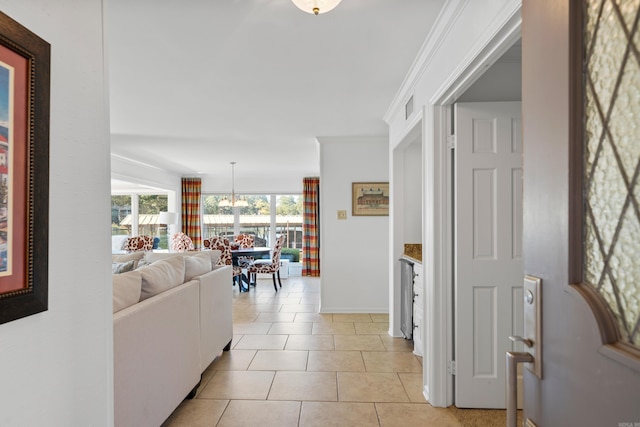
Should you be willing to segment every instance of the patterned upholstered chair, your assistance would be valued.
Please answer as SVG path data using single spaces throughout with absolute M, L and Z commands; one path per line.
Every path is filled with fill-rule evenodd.
M 278 283 L 282 288 L 280 277 L 280 256 L 285 239 L 285 235 L 281 235 L 277 240 L 272 252 L 272 260 L 257 260 L 247 268 L 250 283 L 255 285 L 258 272 L 259 273 L 263 273 L 272 274 L 274 287 L 277 293 L 278 289 L 276 285 L 276 275 L 277 273 Z
M 153 237 L 146 235 L 140 235 L 138 236 L 129 237 L 126 241 L 123 248 L 127 252 L 151 251 L 153 247 Z
M 246 234 L 240 234 L 236 236 L 235 235 L 234 241 L 239 244 L 240 249 L 241 248 L 247 248 L 254 247 L 254 238 L 252 235 Z
M 253 248 L 255 243 L 254 236 L 247 234 L 240 234 L 234 237 L 234 243 L 240 248 Z M 244 268 L 246 268 L 254 262 L 254 258 L 249 256 L 242 256 L 238 258 L 238 264 Z
M 219 250 L 221 254 L 217 265 L 232 265 L 232 257 L 230 241 L 223 237 L 215 236 L 210 238 L 203 240 L 203 246 L 205 250 Z M 233 282 L 233 286 L 237 282 L 241 291 L 243 290 L 242 281 L 242 267 L 238 266 L 233 266 L 232 270 Z
M 180 232 L 173 235 L 171 245 L 171 250 L 174 252 L 186 252 L 194 249 L 194 245 L 191 239 L 187 235 L 182 232 Z

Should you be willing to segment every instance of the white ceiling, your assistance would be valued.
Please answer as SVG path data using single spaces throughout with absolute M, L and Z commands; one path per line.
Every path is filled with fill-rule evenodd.
M 250 170 L 256 175 L 284 173 L 300 177 L 319 175 L 319 160 L 315 136 L 387 136 L 387 127 L 382 119 L 442 7 L 444 0 L 345 0 L 331 12 L 318 16 L 303 13 L 289 0 L 108 0 L 107 5 L 107 25 L 112 153 L 182 175 L 229 175 L 229 161 L 239 161 L 235 171 Z

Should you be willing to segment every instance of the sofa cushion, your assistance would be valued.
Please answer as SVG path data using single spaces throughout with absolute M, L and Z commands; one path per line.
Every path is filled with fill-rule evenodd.
M 135 269 L 136 265 L 135 266 L 136 262 L 135 260 L 128 260 L 130 261 L 122 262 L 113 262 L 112 265 L 112 273 L 115 274 L 119 274 L 131 271 Z
M 211 261 L 210 255 L 202 251 L 201 253 L 191 256 L 184 257 L 185 263 L 185 283 L 193 279 L 193 277 L 199 276 L 207 273 L 212 270 Z
M 221 251 L 216 249 L 217 250 L 209 250 L 201 251 L 201 253 L 206 254 L 210 257 L 212 269 L 217 266 L 221 255 Z
M 113 291 L 113 311 L 114 313 L 137 303 L 140 299 L 141 293 L 142 277 L 140 271 L 130 271 L 120 274 L 115 274 L 112 279 Z
M 155 262 L 161 260 L 176 256 L 190 257 L 202 254 L 206 254 L 210 257 L 211 263 L 211 268 L 217 265 L 219 259 L 221 254 L 220 250 L 214 250 L 208 251 L 192 251 L 176 253 L 177 252 L 145 252 L 143 260 L 145 261 L 141 263 L 142 266 L 145 262 L 150 264 Z
M 185 262 L 183 257 L 179 256 L 173 256 L 154 263 L 148 266 L 139 269 L 142 276 L 142 288 L 140 301 L 144 300 L 174 287 L 183 283 L 185 276 Z
M 177 256 L 181 256 L 182 254 L 177 253 L 165 252 L 146 252 L 143 259 L 147 264 L 151 264 L 158 261 L 165 260 L 169 258 Z
M 137 268 L 137 263 L 143 258 L 145 253 L 143 252 L 132 252 L 134 253 L 122 254 L 113 254 L 112 257 L 112 262 L 126 262 L 132 260 L 134 260 L 136 264 L 135 264 Z

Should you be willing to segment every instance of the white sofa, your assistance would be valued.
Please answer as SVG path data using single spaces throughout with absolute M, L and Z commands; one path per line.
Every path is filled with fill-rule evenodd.
M 205 270 L 192 267 L 206 256 L 212 256 L 211 261 L 217 261 L 213 250 L 188 260 L 175 254 L 145 254 L 146 261 L 158 260 L 152 264 L 114 277 L 114 310 L 120 310 L 114 313 L 114 394 L 115 426 L 120 427 L 160 426 L 185 397 L 192 397 L 199 384 L 202 373 L 222 350 L 229 350 L 232 338 L 232 282 L 230 266 L 211 266 L 210 271 L 200 274 Z M 122 286 L 120 282 L 131 282 L 129 289 L 136 288 L 138 276 L 141 282 L 140 301 L 124 308 Z M 149 296 L 149 288 L 155 287 L 159 293 Z M 157 277 L 166 277 L 166 283 L 159 283 Z M 180 275 L 184 276 L 181 284 L 176 284 Z M 180 271 L 180 263 L 186 267 Z

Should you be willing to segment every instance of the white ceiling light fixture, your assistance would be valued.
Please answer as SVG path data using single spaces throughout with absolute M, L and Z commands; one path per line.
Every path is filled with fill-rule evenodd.
M 291 0 L 297 7 L 305 12 L 316 15 L 325 13 L 330 11 L 336 7 L 342 0 Z
M 231 201 L 226 196 L 219 202 L 218 206 L 223 207 L 245 207 L 249 206 L 248 201 L 241 197 L 236 199 L 234 186 L 235 176 L 235 166 L 236 162 L 229 162 L 232 166 L 232 182 Z

